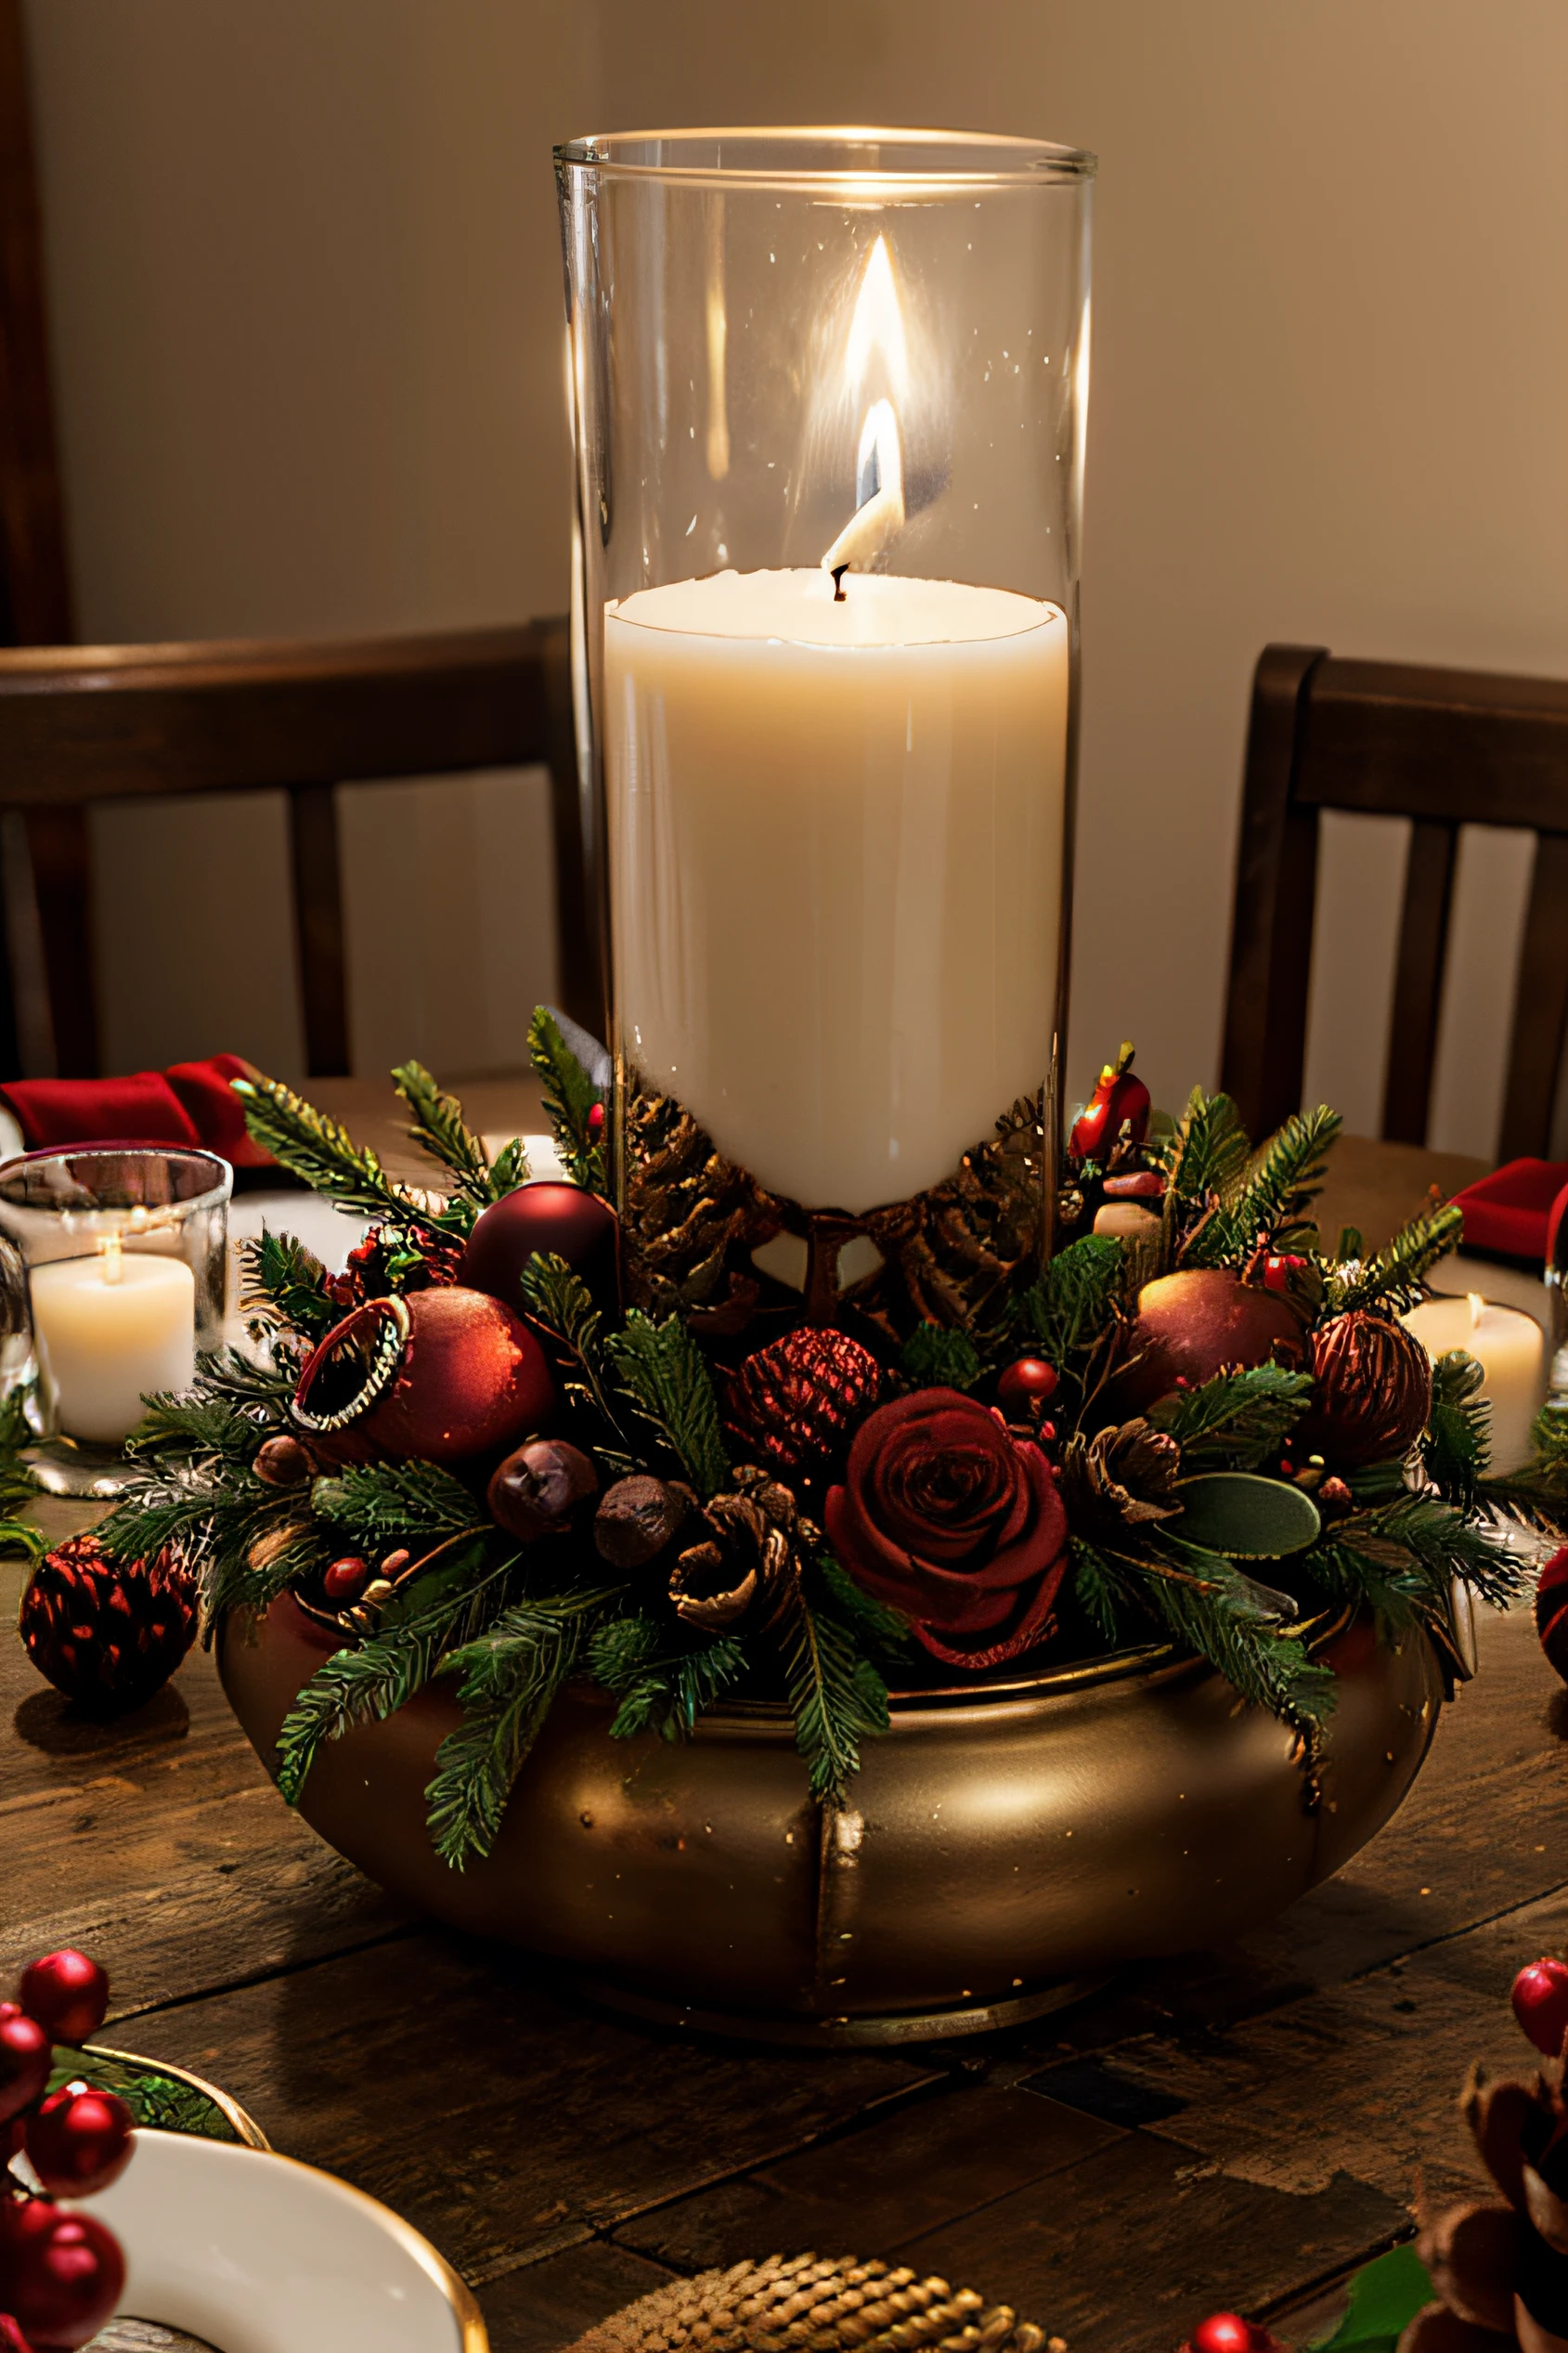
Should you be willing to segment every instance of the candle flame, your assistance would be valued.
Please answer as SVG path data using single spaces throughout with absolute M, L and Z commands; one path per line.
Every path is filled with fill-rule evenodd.
M 1484 1311 L 1485 1302 L 1483 1295 L 1471 1292 L 1467 1295 L 1472 1330 L 1479 1327 Z
M 123 1271 L 122 1242 L 119 1231 L 112 1231 L 99 1238 L 98 1246 L 101 1278 L 107 1283 L 117 1284 L 122 1280 Z
M 822 569 L 836 574 L 849 568 L 866 569 L 902 529 L 905 521 L 902 451 L 894 396 L 905 396 L 908 387 L 907 341 L 886 239 L 879 234 L 869 254 L 852 315 L 845 358 L 846 379 L 852 397 L 862 398 L 873 377 L 874 362 L 887 389 L 868 403 L 862 423 L 856 462 L 856 512 L 822 558 Z

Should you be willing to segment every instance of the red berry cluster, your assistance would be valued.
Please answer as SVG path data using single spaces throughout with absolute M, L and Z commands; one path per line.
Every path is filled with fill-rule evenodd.
M 372 1226 L 361 1243 L 349 1253 L 343 1274 L 326 1276 L 324 1288 L 335 1306 L 345 1312 L 369 1299 L 455 1283 L 464 1244 L 422 1225 L 414 1225 L 389 1240 L 383 1228 Z
M 117 2240 L 96 2219 L 54 2203 L 88 2197 L 113 2183 L 130 2159 L 134 2118 L 124 2101 L 78 2080 L 48 2093 L 56 2044 L 79 2045 L 98 2029 L 106 2013 L 109 1986 L 105 1971 L 85 1955 L 68 1948 L 36 1959 L 22 1974 L 16 2001 L 0 2003 L 0 2162 L 24 2152 L 44 2194 L 30 2193 L 10 2173 L 0 2183 L 0 2353 L 66 2353 L 87 2343 L 112 2315 L 123 2287 L 124 2263 Z

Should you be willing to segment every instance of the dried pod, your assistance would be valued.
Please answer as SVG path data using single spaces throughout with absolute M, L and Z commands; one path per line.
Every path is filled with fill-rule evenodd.
M 1420 2234 L 1417 2248 L 1444 2303 L 1465 2320 L 1505 2335 L 1512 2327 L 1514 2278 L 1522 2237 L 1521 2218 L 1508 2205 L 1477 2204 L 1450 2208 Z
M 302 1484 L 312 1476 L 313 1466 L 309 1454 L 297 1437 L 280 1434 L 266 1440 L 254 1457 L 252 1467 L 256 1477 L 266 1484 L 285 1488 Z
M 1178 1441 L 1140 1417 L 1099 1431 L 1088 1441 L 1073 1438 L 1064 1455 L 1059 1479 L 1073 1523 L 1090 1533 L 1097 1527 L 1113 1533 L 1121 1526 L 1158 1522 L 1173 1516 L 1181 1508 L 1173 1495 L 1181 1460 Z
M 574 1513 L 598 1491 L 598 1475 L 590 1459 L 577 1448 L 562 1440 L 534 1439 L 507 1456 L 492 1476 L 486 1492 L 488 1510 L 499 1526 L 526 1543 L 566 1530 Z
M 594 1542 L 601 1556 L 615 1567 L 630 1571 L 646 1566 L 671 1543 L 696 1505 L 691 1489 L 677 1482 L 667 1483 L 649 1475 L 634 1475 L 616 1482 L 603 1495 L 594 1521 Z
M 750 1618 L 767 1622 L 776 1616 L 799 1576 L 793 1538 L 796 1516 L 794 1495 L 763 1474 L 752 1473 L 746 1491 L 716 1496 L 703 1510 L 707 1537 L 682 1552 L 670 1579 L 670 1595 L 677 1614 L 686 1622 L 714 1632 Z

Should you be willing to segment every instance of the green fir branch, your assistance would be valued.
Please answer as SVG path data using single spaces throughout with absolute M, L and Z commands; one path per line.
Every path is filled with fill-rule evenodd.
M 1468 1513 L 1476 1505 L 1480 1483 L 1488 1469 L 1490 1448 L 1490 1404 L 1479 1396 L 1485 1370 L 1463 1349 L 1447 1351 L 1433 1367 L 1432 1409 L 1427 1431 L 1421 1442 L 1421 1459 L 1427 1477 L 1445 1501 Z
M 808 1591 L 819 1608 L 838 1619 L 858 1644 L 880 1667 L 895 1668 L 918 1658 L 920 1649 L 908 1619 L 859 1587 L 832 1554 L 824 1550 L 815 1554 L 810 1567 Z
M 544 1087 L 544 1108 L 554 1132 L 558 1152 L 574 1181 L 601 1195 L 607 1190 L 604 1145 L 593 1133 L 592 1113 L 603 1101 L 590 1077 L 567 1045 L 556 1019 L 546 1006 L 536 1007 L 528 1031 L 530 1060 Z
M 1124 1280 L 1124 1251 L 1119 1238 L 1089 1234 L 1057 1254 L 1048 1264 L 1039 1280 L 1023 1294 L 1020 1308 L 1022 1324 L 1059 1372 L 1071 1358 L 1089 1351 L 1102 1336 Z
M 279 1790 L 288 1803 L 296 1806 L 314 1760 L 324 1743 L 338 1738 L 357 1724 L 384 1720 L 404 1705 L 435 1672 L 456 1609 L 449 1607 L 367 1637 L 358 1646 L 343 1648 L 324 1662 L 301 1690 L 284 1720 L 277 1742 Z
M 982 1360 L 970 1337 L 962 1331 L 931 1323 L 919 1324 L 903 1344 L 900 1358 L 900 1369 L 916 1387 L 944 1387 L 967 1392 L 981 1377 Z
M 1168 1193 L 1176 1203 L 1201 1204 L 1213 1196 L 1224 1196 L 1240 1179 L 1251 1149 L 1237 1106 L 1228 1094 L 1207 1095 L 1201 1087 L 1195 1087 L 1162 1157 Z
M 521 1175 L 512 1175 L 512 1163 L 505 1172 L 510 1180 L 497 1188 L 497 1170 L 492 1167 L 481 1138 L 466 1125 L 460 1099 L 442 1089 L 431 1072 L 420 1061 L 412 1060 L 395 1067 L 391 1073 L 396 1090 L 410 1113 L 408 1131 L 412 1142 L 455 1176 L 457 1191 L 481 1210 L 527 1177 L 527 1163 L 519 1140 L 513 1149 L 522 1155 Z
M 744 1675 L 747 1663 L 745 1643 L 736 1636 L 724 1634 L 682 1644 L 651 1617 L 639 1613 L 602 1626 L 589 1645 L 589 1666 L 596 1681 L 621 1701 L 610 1726 L 610 1736 L 622 1739 L 650 1731 L 671 1742 L 689 1736 L 700 1713 Z
M 1189 1237 L 1182 1252 L 1184 1264 L 1211 1267 L 1238 1264 L 1261 1245 L 1293 1242 L 1305 1233 L 1302 1219 L 1327 1176 L 1325 1156 L 1342 1125 L 1340 1115 L 1320 1105 L 1315 1111 L 1292 1115 L 1268 1141 L 1215 1209 Z
M 1108 1647 L 1116 1648 L 1123 1642 L 1126 1618 L 1147 1609 L 1142 1580 L 1130 1575 L 1126 1563 L 1110 1559 L 1086 1540 L 1073 1536 L 1069 1546 L 1076 1601 Z
M 642 1414 L 672 1451 L 703 1501 L 724 1487 L 731 1474 L 719 1433 L 717 1401 L 711 1374 L 694 1339 L 677 1314 L 657 1324 L 640 1310 L 632 1309 L 622 1331 L 605 1342 L 608 1357 Z
M 513 1784 L 562 1684 L 569 1675 L 595 1616 L 620 1597 L 623 1587 L 515 1603 L 479 1636 L 450 1651 L 441 1662 L 441 1674 L 458 1678 L 464 1722 L 443 1741 L 437 1753 L 435 1775 L 426 1789 L 429 1828 L 438 1853 L 455 1870 L 491 1852 Z
M 1333 1709 L 1336 1681 L 1330 1669 L 1313 1660 L 1301 1638 L 1283 1631 L 1279 1596 L 1244 1574 L 1228 1559 L 1163 1533 L 1151 1541 L 1151 1551 L 1171 1573 L 1147 1576 L 1147 1593 L 1173 1637 L 1207 1658 L 1241 1696 L 1300 1728 L 1321 1722 Z
M 245 1106 L 247 1131 L 277 1162 L 343 1209 L 406 1224 L 415 1207 L 387 1176 L 374 1151 L 356 1146 L 342 1124 L 314 1108 L 287 1085 L 264 1077 L 253 1081 L 240 1079 L 229 1083 Z
M 1401 1314 L 1419 1304 L 1424 1294 L 1424 1279 L 1431 1268 L 1459 1246 L 1463 1230 L 1463 1212 L 1451 1202 L 1413 1220 L 1370 1260 L 1350 1260 L 1328 1270 L 1327 1312 L 1335 1315 L 1355 1308 L 1376 1306 Z
M 586 1284 L 560 1254 L 535 1252 L 525 1266 L 521 1280 L 522 1302 L 527 1313 L 555 1337 L 571 1361 L 564 1383 L 569 1395 L 591 1404 L 608 1428 L 624 1446 L 618 1388 L 602 1334 L 603 1319 Z
M 317 1478 L 310 1500 L 317 1514 L 362 1541 L 375 1545 L 403 1543 L 414 1545 L 489 1527 L 470 1489 L 447 1471 L 426 1462 L 347 1466 L 337 1476 Z
M 326 1269 L 319 1258 L 293 1235 L 271 1232 L 265 1225 L 261 1236 L 240 1243 L 240 1306 L 246 1311 L 259 1311 L 266 1322 L 277 1322 L 305 1333 L 312 1341 L 320 1339 L 341 1318 L 342 1313 L 326 1290 Z
M 875 1667 L 859 1653 L 853 1634 L 835 1618 L 816 1608 L 797 1586 L 775 1628 L 799 1752 L 806 1763 L 811 1796 L 827 1804 L 842 1804 L 860 1762 L 861 1741 L 888 1728 L 887 1684 Z
M 1532 1456 L 1519 1470 L 1484 1478 L 1478 1487 L 1478 1507 L 1490 1516 L 1516 1516 L 1533 1528 L 1560 1539 L 1568 1538 L 1568 1403 L 1549 1400 L 1532 1426 Z
M 1276 1452 L 1311 1401 L 1312 1378 L 1271 1362 L 1244 1371 L 1223 1372 L 1196 1389 L 1173 1391 L 1149 1409 L 1147 1420 L 1180 1443 L 1184 1475 L 1216 1469 L 1254 1470 Z

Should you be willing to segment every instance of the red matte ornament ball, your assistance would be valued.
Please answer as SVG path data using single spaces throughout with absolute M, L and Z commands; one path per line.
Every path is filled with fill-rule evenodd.
M 107 2013 L 110 1985 L 107 1973 L 97 1962 L 75 1948 L 63 1948 L 33 1960 L 22 1972 L 19 1989 L 19 2007 L 55 2041 L 80 2045 L 98 2030 Z
M 82 2198 L 102 2192 L 119 2177 L 130 2160 L 135 2119 L 127 2104 L 115 2095 L 77 2081 L 50 2095 L 28 2119 L 25 2144 L 29 2160 L 46 2190 L 58 2197 Z
M 1005 1414 L 1014 1419 L 1025 1417 L 1031 1408 L 1042 1408 L 1058 1388 L 1058 1374 L 1048 1362 L 1040 1358 L 1025 1358 L 1007 1367 L 999 1377 L 997 1391 L 998 1401 Z
M 43 2348 L 74 2348 L 85 2345 L 113 2314 L 124 2286 L 123 2255 L 110 2231 L 87 2214 L 65 2210 L 36 2197 L 0 2212 L 0 2291 L 25 2337 Z
M 52 2045 L 45 2027 L 12 2003 L 0 2004 L 0 2123 L 6 2122 L 32 2105 L 45 2090 L 52 2064 Z
M 520 1278 L 534 1254 L 558 1254 L 582 1279 L 602 1312 L 616 1312 L 620 1299 L 618 1223 L 613 1209 L 601 1197 L 567 1181 L 540 1179 L 523 1186 L 485 1210 L 473 1228 L 458 1268 L 457 1281 L 486 1294 L 512 1309 L 524 1306 Z
M 1236 1274 L 1224 1268 L 1188 1268 L 1157 1279 L 1142 1287 L 1132 1339 L 1134 1357 L 1113 1381 L 1116 1404 L 1123 1417 L 1142 1410 L 1179 1386 L 1199 1387 L 1227 1367 L 1253 1368 L 1275 1358 L 1293 1369 L 1301 1367 L 1305 1352 L 1302 1322 L 1291 1305 L 1276 1292 L 1243 1283 Z
M 1546 1563 L 1538 1582 L 1534 1607 L 1536 1629 L 1546 1658 L 1564 1682 L 1568 1684 L 1568 1547 L 1562 1548 Z
M 1511 2004 L 1517 2022 L 1536 2049 L 1552 2060 L 1561 2056 L 1568 2031 L 1568 1964 L 1553 1956 L 1546 1956 L 1520 1970 L 1511 1990 Z

